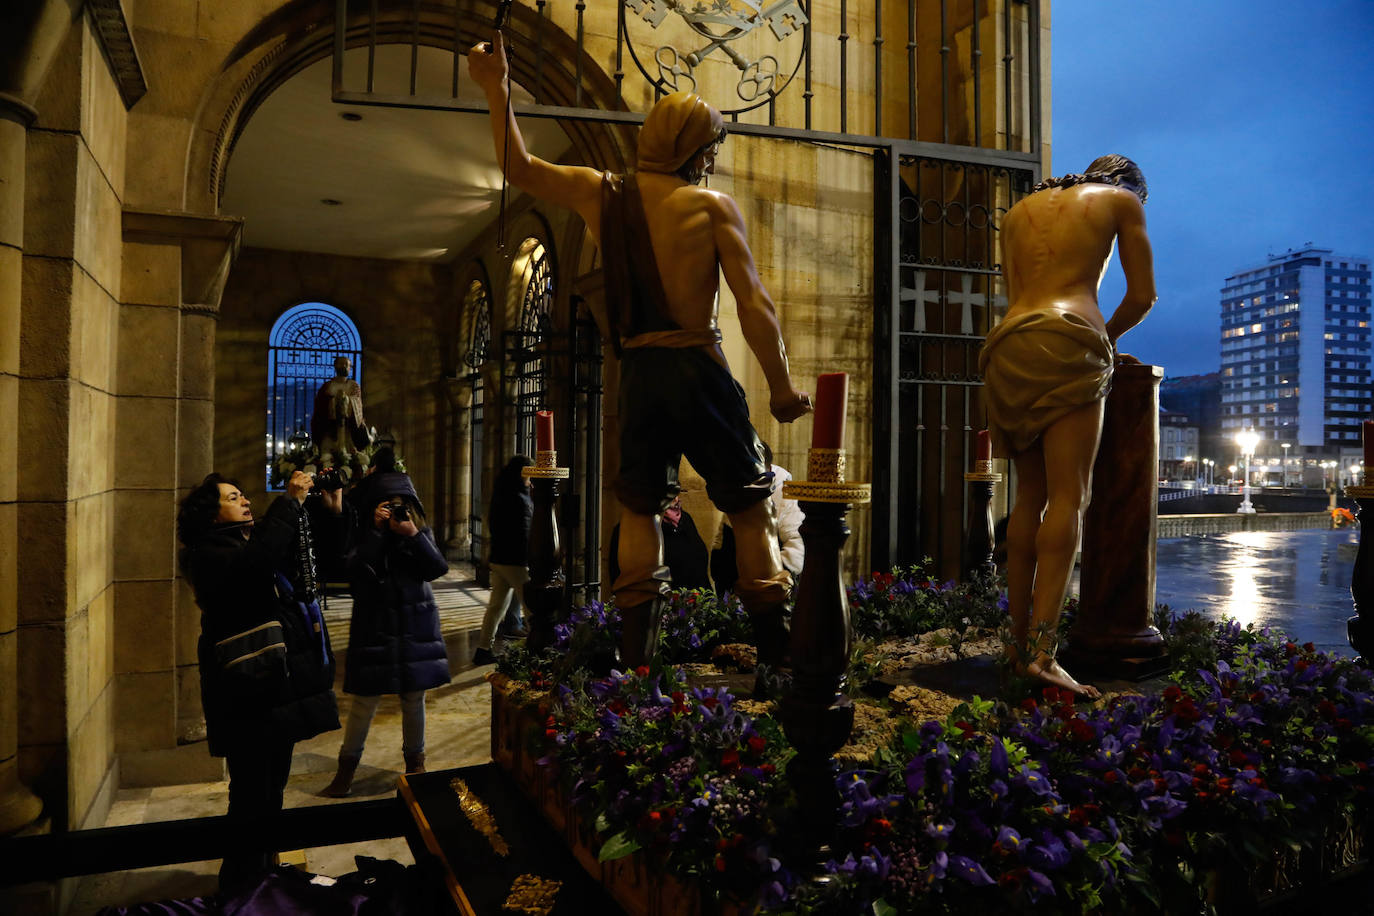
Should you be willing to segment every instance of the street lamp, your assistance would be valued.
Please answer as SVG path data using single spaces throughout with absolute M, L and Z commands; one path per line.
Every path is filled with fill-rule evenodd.
M 1243 456 L 1245 471 L 1242 502 L 1236 511 L 1241 514 L 1254 514 L 1256 511 L 1250 500 L 1250 460 L 1260 438 L 1259 434 L 1252 429 L 1242 431 L 1236 434 L 1235 441 Z
M 1185 470 L 1185 477 L 1195 460 L 1194 456 L 1188 455 L 1183 459 L 1183 463 Z
M 1228 490 L 1236 476 L 1238 466 L 1233 464 L 1228 466 L 1229 475 L 1228 478 Z
M 1286 442 L 1281 444 L 1281 448 L 1283 449 L 1283 468 L 1282 472 L 1283 486 L 1286 490 L 1288 486 L 1287 467 L 1288 454 L 1292 444 Z

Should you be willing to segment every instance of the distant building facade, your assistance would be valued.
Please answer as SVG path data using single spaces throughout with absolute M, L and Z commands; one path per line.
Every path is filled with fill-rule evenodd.
M 1235 449 L 1224 441 L 1221 422 L 1221 399 L 1222 377 L 1220 371 L 1207 374 L 1165 378 L 1161 385 L 1160 393 L 1161 407 L 1165 411 L 1183 415 L 1198 430 L 1194 453 L 1199 457 L 1218 461 Z M 1161 412 L 1161 437 L 1164 433 L 1166 414 Z
M 1296 457 L 1339 453 L 1360 446 L 1361 422 L 1371 414 L 1370 260 L 1309 245 L 1270 257 L 1265 264 L 1228 276 L 1221 291 L 1220 388 L 1220 433 L 1225 441 L 1244 429 L 1254 429 L 1262 438 L 1256 454 L 1275 456 L 1286 442 Z
M 1185 414 L 1161 408 L 1159 416 L 1160 432 L 1159 454 L 1161 478 L 1169 480 L 1192 480 L 1199 477 L 1202 457 L 1199 450 L 1199 427 Z

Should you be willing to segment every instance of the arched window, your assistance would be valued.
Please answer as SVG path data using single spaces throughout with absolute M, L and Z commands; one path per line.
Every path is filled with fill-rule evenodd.
M 552 328 L 555 293 L 553 261 L 547 249 L 536 238 L 528 238 L 521 245 L 514 265 L 518 282 L 523 290 L 517 327 L 513 333 L 512 360 L 516 385 L 516 444 L 518 449 L 531 456 L 535 454 L 535 413 L 548 405 L 547 368 L 539 347 Z
M 334 376 L 334 360 L 341 355 L 352 360 L 352 377 L 361 383 L 362 371 L 362 350 L 360 336 L 355 325 L 343 312 L 325 303 L 308 302 L 287 309 L 274 324 L 269 337 L 266 452 L 268 481 L 277 455 L 286 450 L 293 435 L 308 434 L 315 395 L 321 385 Z
M 463 301 L 462 315 L 473 315 L 470 333 L 463 361 L 469 372 L 466 377 L 472 392 L 469 411 L 470 459 L 469 515 L 470 557 L 474 562 L 481 561 L 485 541 L 483 492 L 484 478 L 484 387 L 481 367 L 489 359 L 491 332 L 491 309 L 489 292 L 481 280 L 473 279 Z

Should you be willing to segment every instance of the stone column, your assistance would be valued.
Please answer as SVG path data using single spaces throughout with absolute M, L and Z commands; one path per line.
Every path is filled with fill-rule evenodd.
M 1116 366 L 1113 387 L 1106 404 L 1102 438 L 1094 468 L 1091 501 L 1085 515 L 1082 536 L 1080 607 L 1064 656 L 1070 669 L 1105 670 L 1130 676 L 1147 676 L 1166 664 L 1164 640 L 1153 625 L 1156 553 L 1159 386 L 1164 370 L 1157 366 L 1130 364 Z
M 81 5 L 79 0 L 16 0 L 6 12 L 4 34 L 0 34 L 0 439 L 12 444 L 18 441 L 18 380 L 20 365 L 21 287 L 28 128 L 38 116 L 32 103 Z M 17 757 L 18 745 L 18 453 L 13 447 L 0 451 L 0 836 L 18 831 L 37 820 L 43 805 L 19 778 Z
M 121 299 L 116 456 L 116 524 L 123 546 L 115 558 L 116 678 L 119 687 L 115 712 L 123 786 L 143 786 L 221 779 L 223 762 L 209 756 L 199 742 L 205 736 L 198 681 L 197 652 L 200 613 L 190 589 L 176 569 L 175 513 L 178 500 L 213 469 L 214 355 L 220 297 L 240 241 L 241 219 L 127 208 L 123 211 L 124 269 Z

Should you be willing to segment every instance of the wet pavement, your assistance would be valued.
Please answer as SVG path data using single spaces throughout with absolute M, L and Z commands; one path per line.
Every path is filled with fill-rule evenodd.
M 1355 655 L 1346 638 L 1346 621 L 1354 612 L 1349 590 L 1358 539 L 1357 528 L 1269 532 L 1241 532 L 1158 540 L 1156 601 L 1178 611 L 1194 609 L 1212 618 L 1234 617 L 1244 624 L 1276 627 L 1298 642 L 1313 642 L 1319 649 L 1350 657 Z

